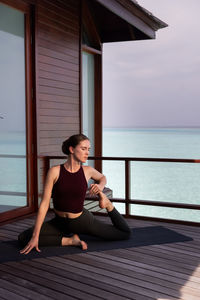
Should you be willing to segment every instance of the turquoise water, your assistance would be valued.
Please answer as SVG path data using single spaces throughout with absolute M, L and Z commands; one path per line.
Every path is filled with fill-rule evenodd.
M 103 133 L 103 156 L 165 158 L 177 158 L 200 159 L 200 129 L 176 129 L 105 129 Z M 138 162 L 131 162 L 131 199 L 148 200 L 196 204 L 200 204 L 200 164 L 176 163 Z M 135 215 L 151 216 L 200 222 L 199 212 L 194 210 L 152 207 L 151 206 L 131 205 L 131 213 Z M 124 198 L 125 194 L 125 185 L 124 162 L 104 162 L 103 167 L 103 171 L 107 178 L 107 184 L 113 191 L 113 197 L 118 198 Z M 124 208 L 123 204 L 118 204 L 119 211 L 124 212 Z

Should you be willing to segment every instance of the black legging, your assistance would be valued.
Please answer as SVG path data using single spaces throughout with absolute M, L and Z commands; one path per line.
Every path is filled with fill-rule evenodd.
M 57 215 L 52 219 L 50 221 L 44 222 L 41 228 L 39 239 L 39 246 L 60 246 L 63 236 L 68 235 L 72 233 L 82 234 L 86 234 L 94 236 L 99 237 L 106 240 L 124 240 L 130 238 L 131 231 L 128 225 L 125 220 L 118 211 L 114 208 L 111 212 L 107 212 L 113 224 L 107 224 L 95 218 L 92 213 L 85 209 L 83 209 L 83 213 L 78 217 L 73 219 L 69 218 L 61 217 Z M 21 246 L 24 246 L 28 243 L 32 236 L 33 231 L 33 227 L 28 229 L 21 233 L 18 237 Z

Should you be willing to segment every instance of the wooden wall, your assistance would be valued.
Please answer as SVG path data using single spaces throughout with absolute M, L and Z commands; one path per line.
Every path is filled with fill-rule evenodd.
M 43 161 L 42 157 L 48 155 L 62 155 L 61 148 L 62 141 L 71 135 L 80 132 L 80 89 L 80 4 L 79 0 L 41 0 L 36 2 L 36 31 L 35 36 L 36 48 L 36 81 L 37 131 L 38 172 L 39 194 L 42 192 L 44 175 L 43 168 Z
M 79 118 L 79 46 L 80 16 L 79 1 L 67 0 L 69 1 L 59 0 L 39 0 L 37 5 L 36 18 L 37 25 L 36 36 L 36 69 L 37 83 L 36 87 L 37 91 L 37 126 L 38 148 L 38 155 L 57 155 L 61 154 L 60 147 L 62 141 L 73 133 L 77 133 L 80 129 Z

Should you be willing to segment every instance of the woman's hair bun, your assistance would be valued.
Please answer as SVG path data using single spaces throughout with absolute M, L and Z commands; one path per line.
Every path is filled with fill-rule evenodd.
M 70 154 L 69 149 L 69 143 L 68 139 L 64 141 L 62 145 L 62 152 L 67 155 L 69 155 Z
M 88 140 L 89 140 L 89 138 L 83 134 L 75 134 L 77 135 L 73 135 L 68 138 L 68 139 L 63 142 L 62 147 L 62 151 L 65 155 L 69 155 L 70 153 L 69 147 L 72 146 L 74 149 L 81 141 Z

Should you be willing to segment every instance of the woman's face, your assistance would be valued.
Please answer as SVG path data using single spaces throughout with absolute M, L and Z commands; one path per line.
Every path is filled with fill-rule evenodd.
M 89 155 L 90 147 L 90 141 L 88 140 L 84 140 L 80 142 L 75 148 L 71 147 L 71 150 L 72 154 L 76 160 L 82 163 L 85 163 L 87 160 Z

